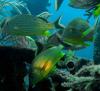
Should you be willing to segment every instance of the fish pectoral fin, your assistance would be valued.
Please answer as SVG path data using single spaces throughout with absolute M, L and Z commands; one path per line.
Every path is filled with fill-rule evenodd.
M 48 30 L 49 31 L 45 31 L 43 35 L 49 37 L 53 34 Z
M 87 30 L 82 33 L 82 38 L 86 37 L 91 31 L 91 28 L 88 28 Z

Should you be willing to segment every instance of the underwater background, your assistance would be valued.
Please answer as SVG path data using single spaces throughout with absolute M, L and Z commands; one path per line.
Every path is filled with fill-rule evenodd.
M 40 0 L 25 0 L 23 1 L 27 3 L 27 6 L 33 15 L 36 15 L 42 13 L 43 11 L 47 11 L 51 13 L 52 14 L 53 14 L 49 19 L 49 21 L 53 22 L 58 19 L 59 16 L 62 12 L 62 15 L 64 15 L 60 22 L 62 24 L 66 26 L 71 20 L 75 18 L 80 17 L 84 19 L 88 18 L 83 14 L 85 14 L 85 10 L 72 8 L 73 7 L 68 6 L 69 0 L 58 0 L 60 4 L 58 12 L 57 13 L 55 8 L 56 8 L 55 2 L 56 4 L 56 0 L 51 0 L 47 1 L 49 0 L 44 0 L 43 2 Z M 87 58 L 90 59 L 94 60 L 93 59 L 93 43 L 90 44 L 92 45 L 83 49 L 78 50 L 75 52 L 76 56 L 81 57 Z M 13 8 L 9 6 L 6 6 L 2 12 L 1 12 L 5 17 L 12 16 L 12 14 L 8 11 L 12 11 L 13 13 Z M 92 26 L 94 22 L 94 18 L 92 17 L 90 20 L 90 22 L 91 26 Z M 9 0 L 12 1 L 14 0 Z M 5 13 L 6 12 L 8 13 Z
M 1 0 L 0 3 L 0 59 L 0 91 L 7 91 L 11 90 L 16 91 L 100 91 L 99 84 L 100 86 L 100 30 L 99 32 L 100 26 L 100 0 L 44 0 Z

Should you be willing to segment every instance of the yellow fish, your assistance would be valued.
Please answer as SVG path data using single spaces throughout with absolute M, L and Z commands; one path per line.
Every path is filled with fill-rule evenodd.
M 51 48 L 50 48 L 46 50 L 41 53 L 33 60 L 31 70 L 32 68 L 31 76 L 31 80 L 33 85 L 34 85 L 38 82 L 47 77 L 52 71 L 55 67 L 56 63 L 64 56 L 64 52 L 63 54 L 62 51 L 61 51 L 63 47 L 64 46 L 56 46 Z

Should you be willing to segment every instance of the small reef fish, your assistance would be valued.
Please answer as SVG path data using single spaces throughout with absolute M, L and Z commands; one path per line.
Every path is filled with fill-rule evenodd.
M 97 4 L 100 3 L 100 0 L 69 0 L 69 6 L 73 7 L 74 8 L 84 9 L 88 9 L 93 7 Z
M 34 17 L 31 15 L 25 14 L 21 14 L 23 15 L 18 15 L 14 17 L 13 17 L 10 19 L 5 21 L 5 23 L 3 25 L 2 32 L 5 32 L 12 35 L 27 36 L 48 36 L 50 34 L 48 30 L 54 28 L 53 24 L 52 24 L 48 22 L 44 19 L 39 17 Z
M 31 74 L 31 81 L 32 85 L 34 85 L 38 82 L 45 78 L 51 73 L 53 72 L 57 62 L 64 56 L 64 53 L 62 51 L 63 46 L 59 45 L 61 46 L 56 46 L 48 49 L 42 52 L 37 56 L 36 57 L 32 62 L 32 64 L 31 71 L 32 69 Z
M 61 39 L 63 42 L 68 44 L 72 46 L 85 46 L 83 47 L 89 46 L 89 44 L 85 42 L 90 41 L 90 42 L 93 41 L 93 31 L 89 30 L 91 29 L 88 22 L 85 20 L 81 18 L 74 18 L 76 19 L 72 20 L 64 30 L 63 34 L 61 35 Z M 88 35 L 92 34 L 91 35 L 91 36 Z
M 49 37 L 47 41 L 47 46 L 52 46 L 56 45 L 54 46 L 61 44 L 59 45 L 63 45 L 65 48 L 66 50 L 66 48 L 69 49 L 76 50 L 87 47 L 88 46 L 90 45 L 86 42 L 92 42 L 93 40 L 93 36 L 96 25 L 95 23 L 95 27 L 94 25 L 92 29 L 89 24 L 86 20 L 85 20 L 81 18 L 76 18 L 74 19 L 70 22 L 70 23 L 55 34 Z

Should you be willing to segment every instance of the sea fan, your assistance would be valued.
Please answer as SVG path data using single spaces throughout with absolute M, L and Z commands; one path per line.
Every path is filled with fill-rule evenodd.
M 19 14 L 22 14 L 21 9 L 20 11 L 19 7 L 22 7 L 26 9 L 29 14 L 31 14 L 29 10 L 27 9 L 26 5 L 23 1 L 15 0 L 0 0 L 0 10 L 1 10 L 6 6 L 10 6 L 14 8 Z

